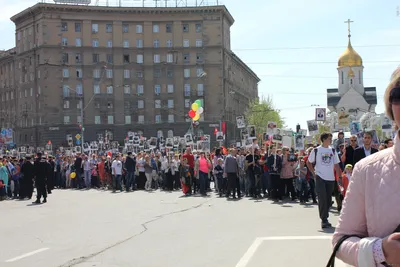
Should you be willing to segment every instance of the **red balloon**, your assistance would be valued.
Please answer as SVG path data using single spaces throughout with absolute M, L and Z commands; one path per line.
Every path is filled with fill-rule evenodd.
M 190 118 L 194 118 L 196 116 L 196 112 L 192 110 L 191 109 L 188 113 L 188 114 Z

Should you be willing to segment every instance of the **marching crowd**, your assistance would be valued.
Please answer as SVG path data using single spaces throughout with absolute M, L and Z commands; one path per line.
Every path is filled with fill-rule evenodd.
M 249 148 L 216 148 L 210 153 L 192 151 L 189 146 L 184 153 L 169 152 L 143 153 L 134 154 L 130 152 L 125 155 L 108 153 L 104 156 L 78 154 L 72 157 L 63 155 L 58 152 L 55 156 L 45 156 L 39 153 L 33 158 L 29 156 L 19 159 L 15 157 L 4 157 L 0 162 L 0 200 L 9 199 L 32 199 L 35 185 L 37 196 L 35 203 L 47 202 L 47 195 L 52 193 L 52 189 L 93 189 L 118 191 L 153 190 L 182 190 L 187 197 L 197 193 L 205 196 L 213 190 L 221 197 L 234 198 L 248 197 L 253 198 L 266 198 L 276 201 L 283 201 L 288 198 L 292 201 L 300 200 L 300 204 L 311 203 L 318 204 L 323 228 L 331 227 L 328 221 L 329 210 L 332 206 L 332 195 L 335 199 L 340 212 L 342 200 L 351 176 L 353 166 L 364 157 L 378 151 L 371 146 L 372 134 L 365 132 L 362 147 L 358 147 L 357 137 L 353 136 L 349 139 L 350 144 L 346 144 L 343 133 L 339 133 L 336 145 L 332 146 L 332 135 L 328 133 L 321 134 L 321 146 L 312 146 L 302 151 L 294 151 L 288 147 L 278 147 L 272 143 L 260 148 L 256 145 Z M 387 139 L 385 146 L 391 146 L 393 142 Z

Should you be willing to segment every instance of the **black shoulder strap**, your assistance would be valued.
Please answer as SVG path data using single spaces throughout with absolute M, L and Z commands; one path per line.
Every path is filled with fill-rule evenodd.
M 340 247 L 343 242 L 349 238 L 353 237 L 357 237 L 361 239 L 364 237 L 357 235 L 344 235 L 339 239 L 334 248 L 330 258 L 326 266 L 327 267 L 333 267 L 335 266 L 335 262 L 336 254 Z
M 317 156 L 318 148 L 314 148 L 315 157 L 314 164 L 318 163 L 317 162 Z

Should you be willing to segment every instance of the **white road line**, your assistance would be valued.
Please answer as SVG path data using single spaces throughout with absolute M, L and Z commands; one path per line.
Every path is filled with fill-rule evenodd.
M 236 267 L 246 267 L 257 250 L 258 248 L 262 243 L 264 241 L 263 238 L 256 238 L 252 244 L 240 260 L 237 264 Z
M 6 262 L 14 262 L 20 260 L 24 258 L 29 257 L 44 251 L 48 250 L 50 248 L 43 248 L 36 250 L 19 256 L 5 261 Z
M 261 244 L 265 241 L 269 241 L 290 240 L 328 240 L 332 239 L 332 235 L 321 235 L 319 236 L 278 236 L 260 237 L 256 238 L 249 248 L 240 260 L 236 265 L 235 267 L 246 267 L 254 255 Z M 335 263 L 337 267 L 344 267 L 349 266 L 339 260 L 337 258 Z

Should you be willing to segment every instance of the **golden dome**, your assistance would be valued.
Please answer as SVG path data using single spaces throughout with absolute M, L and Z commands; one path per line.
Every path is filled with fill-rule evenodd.
M 350 37 L 349 39 L 348 46 L 346 50 L 343 52 L 338 61 L 338 66 L 341 67 L 345 67 L 362 66 L 362 59 L 360 55 L 354 50 L 351 44 Z

